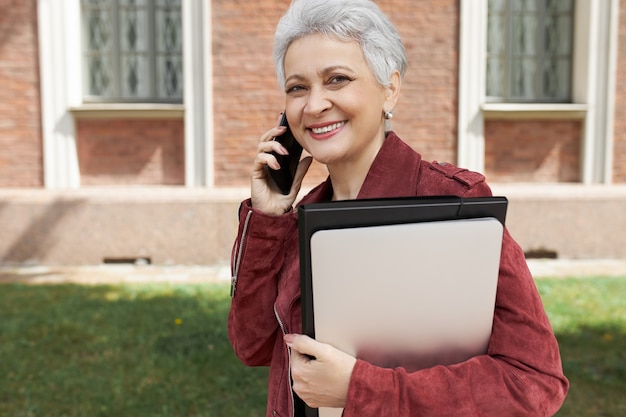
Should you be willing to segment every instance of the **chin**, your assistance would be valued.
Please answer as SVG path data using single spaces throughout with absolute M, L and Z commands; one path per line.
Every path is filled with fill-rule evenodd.
M 341 148 L 338 143 L 322 142 L 317 142 L 310 146 L 307 150 L 315 160 L 319 162 L 327 165 L 338 162 L 343 157 L 345 152 Z
M 340 159 L 336 157 L 327 156 L 327 157 L 316 158 L 314 157 L 315 160 L 319 163 L 323 164 L 327 166 L 331 166 L 341 161 L 340 160 Z

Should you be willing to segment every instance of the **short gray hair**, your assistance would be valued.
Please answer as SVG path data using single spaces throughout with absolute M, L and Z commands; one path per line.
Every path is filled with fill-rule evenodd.
M 311 34 L 319 34 L 345 41 L 355 41 L 359 43 L 369 66 L 377 80 L 382 86 L 389 86 L 391 75 L 396 69 L 404 77 L 408 63 L 405 49 L 399 34 L 388 18 L 375 3 L 369 0 L 293 0 L 291 6 L 279 22 L 275 34 L 275 41 L 273 53 L 278 82 L 284 90 L 285 84 L 284 61 L 287 50 L 293 41 Z

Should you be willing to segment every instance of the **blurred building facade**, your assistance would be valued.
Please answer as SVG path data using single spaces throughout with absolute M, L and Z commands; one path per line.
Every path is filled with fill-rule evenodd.
M 283 107 L 283 94 L 276 83 L 272 59 L 273 29 L 290 0 L 250 2 L 227 0 L 0 0 L 0 264 L 49 263 L 79 264 L 142 259 L 157 263 L 226 263 L 235 230 L 237 204 L 247 195 L 248 173 L 259 135 L 273 125 Z M 428 160 L 448 161 L 484 173 L 495 192 L 510 198 L 509 228 L 526 251 L 564 257 L 626 257 L 626 225 L 626 0 L 507 1 L 503 0 L 379 0 L 379 4 L 397 26 L 405 42 L 410 64 L 393 121 L 395 131 Z M 326 177 L 323 167 L 314 165 L 304 184 L 311 187 Z

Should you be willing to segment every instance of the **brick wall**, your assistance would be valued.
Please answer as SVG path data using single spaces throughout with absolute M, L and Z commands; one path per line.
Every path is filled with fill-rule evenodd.
M 284 105 L 284 98 L 276 83 L 271 55 L 275 25 L 291 0 L 259 0 L 253 8 L 244 0 L 213 0 L 213 29 L 215 121 L 215 170 L 217 186 L 246 186 L 258 136 L 275 122 Z M 428 160 L 456 161 L 459 2 L 455 0 L 422 1 L 398 0 L 379 0 L 378 4 L 399 28 L 408 52 L 410 64 L 394 119 L 394 129 Z M 37 40 L 37 0 L 0 0 L 0 148 L 0 187 L 39 187 L 43 185 L 43 171 Z M 137 121 L 123 122 L 81 121 L 77 122 L 82 185 L 113 184 L 182 184 L 184 180 L 183 121 Z M 527 123 L 517 125 L 487 122 L 487 172 L 494 180 L 578 181 L 578 160 L 574 148 L 580 135 L 579 127 L 566 122 L 548 128 Z M 614 147 L 614 183 L 626 183 L 626 47 L 626 0 L 621 0 Z M 314 165 L 305 182 L 308 186 L 315 184 L 327 175 L 323 167 Z M 506 142 L 523 136 L 525 145 L 512 147 Z M 569 132 L 567 138 L 556 140 L 552 135 L 560 129 Z M 509 167 L 512 155 L 518 155 L 523 159 Z M 529 132 L 529 126 L 536 126 L 540 131 Z M 535 156 L 527 156 L 534 145 Z M 134 140 L 127 140 L 130 131 Z
M 249 1 L 213 0 L 213 47 L 215 118 L 215 153 L 216 185 L 221 186 L 248 185 L 250 166 L 253 161 L 258 137 L 275 123 L 284 105 L 284 98 L 276 82 L 272 56 L 273 36 L 276 24 L 288 6 L 289 0 L 255 2 L 254 7 L 249 7 Z M 408 53 L 410 64 L 394 119 L 394 130 L 428 159 L 455 161 L 456 157 L 458 44 L 458 0 L 442 0 L 435 2 L 403 0 L 382 0 L 377 2 L 390 17 L 401 33 Z M 306 184 L 314 184 L 327 175 L 321 167 L 317 167 L 307 175 Z
M 497 121 L 485 121 L 485 174 L 489 182 L 576 182 L 580 180 L 580 148 L 582 123 L 578 121 Z
M 0 0 L 0 187 L 38 187 L 43 185 L 43 165 L 39 84 L 38 61 L 37 0 Z
M 620 0 L 619 26 L 617 66 L 615 110 L 615 114 L 613 175 L 613 183 L 626 183 L 626 0 Z
M 406 48 L 409 60 L 409 67 L 404 81 L 400 98 L 394 117 L 394 130 L 427 160 L 456 162 L 458 96 L 459 8 L 459 2 L 454 0 L 423 1 L 403 0 L 377 1 L 399 30 Z
M 82 186 L 99 185 L 184 185 L 184 122 L 178 119 L 154 120 L 85 120 L 79 119 L 76 123 L 78 152 L 81 181 Z

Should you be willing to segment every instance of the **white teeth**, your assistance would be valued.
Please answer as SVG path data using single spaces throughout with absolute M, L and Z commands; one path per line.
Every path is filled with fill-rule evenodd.
M 346 123 L 344 122 L 340 122 L 320 128 L 312 128 L 313 133 L 318 134 L 322 134 L 330 132 L 337 129 L 341 127 Z

